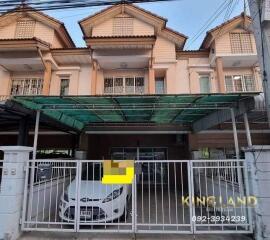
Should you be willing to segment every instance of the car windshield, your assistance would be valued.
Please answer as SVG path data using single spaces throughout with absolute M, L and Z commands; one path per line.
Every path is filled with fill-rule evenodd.
M 85 164 L 82 164 L 82 180 L 97 181 L 101 181 L 103 174 L 103 169 L 102 164 L 87 163 L 83 163 Z

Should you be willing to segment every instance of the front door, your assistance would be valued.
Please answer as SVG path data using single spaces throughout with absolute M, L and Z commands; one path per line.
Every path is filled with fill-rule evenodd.
M 154 148 L 140 147 L 136 147 L 132 148 L 128 147 L 126 148 L 111 148 L 111 159 L 116 160 L 138 160 L 141 162 L 142 170 L 142 174 L 138 175 L 137 182 L 141 182 L 142 180 L 141 176 L 143 175 L 144 179 L 143 183 L 146 184 L 150 183 L 161 184 L 161 181 L 166 181 L 167 177 L 166 173 L 168 173 L 166 169 L 167 165 L 166 164 L 162 166 L 162 163 L 158 162 L 160 160 L 167 160 L 167 148 L 163 147 Z M 149 164 L 152 160 L 154 164 Z

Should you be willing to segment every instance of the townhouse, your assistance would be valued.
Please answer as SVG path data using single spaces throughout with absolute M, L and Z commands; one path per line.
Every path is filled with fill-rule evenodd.
M 137 209 L 137 216 L 131 221 L 117 227 L 127 225 L 130 231 L 165 231 L 182 232 L 195 232 L 194 224 L 213 232 L 226 232 L 250 233 L 253 221 L 246 218 L 248 208 L 234 208 L 235 214 L 239 215 L 239 210 L 245 219 L 239 224 L 228 220 L 228 224 L 214 222 L 218 225 L 198 223 L 198 219 L 192 220 L 193 216 L 209 214 L 209 207 L 178 206 L 177 191 L 182 198 L 186 193 L 190 197 L 215 194 L 217 180 L 230 184 L 230 193 L 241 197 L 248 196 L 246 177 L 244 169 L 245 162 L 239 159 L 245 157 L 241 147 L 270 144 L 269 130 L 267 124 L 262 91 L 262 83 L 254 36 L 252 32 L 251 19 L 243 13 L 208 31 L 199 49 L 188 51 L 184 49 L 188 36 L 167 27 L 167 20 L 135 5 L 122 3 L 105 9 L 79 22 L 86 45 L 82 48 L 76 48 L 63 23 L 28 6 L 23 5 L 0 16 L 0 96 L 0 146 L 11 145 L 34 146 L 33 158 L 53 158 L 56 162 L 50 162 L 54 168 L 57 164 L 71 172 L 73 168 L 57 162 L 59 158 L 88 159 L 89 162 L 76 162 L 78 168 L 82 163 L 87 165 L 81 168 L 87 169 L 91 161 L 106 159 L 131 159 L 142 162 L 142 172 L 137 177 L 138 183 L 133 191 L 132 210 Z M 74 224 L 60 221 L 44 218 L 44 212 L 52 208 L 43 201 L 43 216 L 39 217 L 39 206 L 33 192 L 37 180 L 33 175 L 29 189 L 30 205 L 24 211 L 24 229 L 33 230 L 32 218 L 36 218 L 34 229 L 50 226 Z M 48 202 L 55 202 L 56 214 L 58 210 L 58 190 L 49 190 L 49 199 L 56 194 L 57 198 Z M 74 205 L 62 215 L 75 219 Z M 150 188 L 158 188 L 160 192 L 153 197 L 155 202 L 151 202 Z M 65 172 L 58 175 L 54 171 L 51 183 L 58 177 L 64 178 Z M 168 218 L 164 211 L 163 199 L 168 204 Z M 37 209 L 36 215 L 32 215 L 30 210 L 33 204 Z M 150 211 L 155 211 L 156 221 L 152 221 Z M 214 210 L 215 215 L 223 212 L 222 207 Z M 59 209 L 65 207 L 63 194 Z M 93 214 L 93 205 L 91 213 L 84 209 L 81 214 Z M 164 196 L 163 187 L 165 183 L 168 194 Z M 89 225 L 88 221 L 81 223 L 78 217 L 79 225 Z M 176 197 L 175 203 L 171 203 L 170 196 Z M 201 169 L 205 170 L 205 176 L 201 179 Z M 146 219 L 144 209 L 150 210 Z M 211 193 L 207 191 L 207 186 L 213 188 Z M 135 191 L 142 198 L 135 198 Z M 219 185 L 219 191 L 226 192 Z M 148 199 L 143 198 L 149 191 Z M 37 190 L 42 196 L 47 194 Z M 224 161 L 211 162 L 212 159 Z M 164 218 L 162 223 L 156 220 Z M 143 187 L 148 183 L 148 190 Z M 96 213 L 95 220 L 100 216 Z M 199 159 L 205 160 L 202 164 Z
M 103 97 L 120 95 L 125 96 L 138 95 L 142 97 L 150 95 L 182 95 L 206 94 L 257 93 L 262 92 L 262 85 L 254 37 L 252 33 L 250 17 L 243 15 L 238 16 L 207 32 L 200 49 L 189 51 L 183 50 L 188 37 L 166 26 L 167 20 L 134 5 L 122 4 L 110 7 L 84 19 L 79 22 L 86 44 L 86 48 L 76 48 L 63 23 L 27 6 L 21 7 L 20 11 L 11 11 L 1 16 L 0 40 L 1 85 L 0 94 L 4 100 L 13 96 L 23 95 L 40 96 L 94 96 Z M 147 119 L 138 112 L 138 117 L 129 115 L 127 121 L 117 121 L 117 116 L 98 116 L 98 112 L 85 126 L 84 131 L 92 134 L 81 134 L 85 146 L 79 146 L 80 140 L 73 134 L 65 136 L 61 135 L 52 136 L 53 132 L 45 129 L 38 148 L 46 150 L 61 149 L 69 152 L 80 147 L 88 151 L 88 158 L 107 158 L 114 140 L 122 147 L 136 147 L 139 141 L 141 147 L 149 147 L 149 140 L 153 147 L 171 147 L 172 158 L 180 158 L 172 152 L 177 152 L 178 144 L 189 142 L 184 158 L 190 158 L 190 151 L 209 148 L 223 152 L 233 152 L 232 134 L 227 131 L 232 126 L 225 122 L 202 134 L 192 134 L 191 129 L 188 125 L 200 115 L 199 113 L 183 113 L 166 120 L 156 114 L 156 119 Z M 261 110 L 252 112 L 251 120 L 252 136 L 254 144 L 267 144 L 269 139 L 263 115 Z M 18 131 L 17 122 L 3 120 L 1 145 L 15 144 Z M 162 133 L 162 138 L 156 138 L 152 135 L 134 137 L 135 132 Z M 98 149 L 93 144 L 98 141 L 107 142 L 108 149 Z M 119 133 L 130 132 L 129 141 L 125 140 L 125 136 L 113 135 L 114 131 Z M 239 135 L 241 146 L 245 146 L 245 135 L 241 131 Z M 63 126 L 74 127 L 67 121 L 62 121 Z M 91 153 L 90 148 L 96 149 L 96 153 Z M 10 129 L 10 136 L 5 129 Z

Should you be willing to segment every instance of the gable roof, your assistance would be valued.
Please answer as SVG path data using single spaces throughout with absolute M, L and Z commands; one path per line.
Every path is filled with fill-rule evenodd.
M 86 17 L 79 21 L 80 26 L 81 26 L 85 23 L 83 22 L 88 22 L 92 20 L 97 17 L 102 17 L 103 14 L 107 14 L 110 10 L 113 10 L 120 7 L 121 8 L 128 5 L 128 6 L 132 7 L 137 10 L 139 10 L 145 13 L 150 15 L 155 18 L 162 21 L 165 26 L 167 21 L 167 19 L 160 16 L 144 9 L 139 7 L 132 4 L 122 3 L 118 3 L 111 6 L 105 8 L 91 15 Z
M 12 14 L 20 13 L 24 13 L 37 20 L 41 20 L 45 21 L 48 25 L 54 29 L 63 42 L 66 48 L 73 48 L 76 46 L 75 45 L 64 24 L 64 23 L 30 6 L 26 4 L 23 4 L 13 9 L 9 10 L 1 15 L 0 14 L 0 19 L 6 17 L 7 17 Z
M 226 28 L 231 29 L 240 23 L 242 23 L 246 25 L 245 27 L 247 28 L 250 24 L 252 22 L 252 18 L 243 13 L 241 13 L 241 14 L 219 25 L 208 31 L 207 32 L 205 37 L 200 47 L 200 49 L 205 49 L 209 48 L 212 42 L 215 38 L 217 33 L 218 33 L 218 36 L 221 31 L 228 29 Z
M 171 29 L 166 26 L 168 20 L 167 19 L 153 13 L 137 6 L 129 3 L 119 3 L 112 6 L 106 8 L 79 21 L 79 24 L 84 35 L 84 38 L 91 37 L 91 27 L 106 20 L 119 14 L 125 12 L 139 19 L 142 18 L 150 24 L 154 25 L 158 31 L 162 33 L 166 37 L 175 42 L 181 48 L 183 48 L 186 41 L 188 37 L 183 34 L 178 32 Z

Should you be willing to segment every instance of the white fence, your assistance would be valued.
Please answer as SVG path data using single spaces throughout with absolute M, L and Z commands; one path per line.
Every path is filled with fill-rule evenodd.
M 102 161 L 84 160 L 38 160 L 30 163 L 27 169 L 24 200 L 22 230 L 43 231 L 110 232 L 148 233 L 208 233 L 212 232 L 231 233 L 250 233 L 252 229 L 250 211 L 252 207 L 247 205 L 249 194 L 246 178 L 246 168 L 243 160 L 156 160 L 140 160 L 135 162 L 136 173 L 133 184 L 127 185 L 102 185 L 101 180 L 103 174 Z
M 218 160 L 210 160 L 206 161 L 202 160 L 194 160 L 192 163 L 192 181 L 194 202 L 193 207 L 193 221 L 195 221 L 194 228 L 194 232 L 226 232 L 230 233 L 241 232 L 252 232 L 251 217 L 251 209 L 256 202 L 252 202 L 256 199 L 249 195 L 249 188 L 247 182 L 247 175 L 245 163 L 243 160 L 226 160 L 222 161 Z

